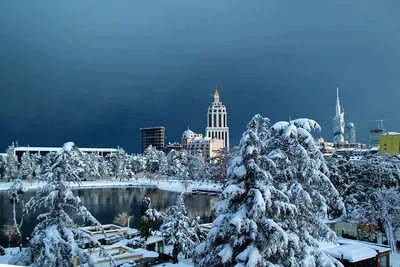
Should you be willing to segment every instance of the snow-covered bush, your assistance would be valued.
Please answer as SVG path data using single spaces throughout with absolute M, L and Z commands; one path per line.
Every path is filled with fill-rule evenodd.
M 134 220 L 134 216 L 129 216 L 127 212 L 122 212 L 124 213 L 119 213 L 114 220 L 114 224 L 115 224 L 119 225 L 123 227 L 127 226 L 132 225 Z

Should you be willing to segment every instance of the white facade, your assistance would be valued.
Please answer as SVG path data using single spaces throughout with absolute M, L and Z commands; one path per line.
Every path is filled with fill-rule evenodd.
M 219 96 L 218 89 L 216 89 L 214 95 L 214 100 L 211 104 L 208 109 L 207 116 L 207 126 L 205 134 L 205 138 L 218 139 L 223 140 L 223 146 L 229 148 L 229 129 L 227 119 L 227 111 L 225 106 L 219 100 Z
M 350 122 L 345 125 L 345 141 L 346 141 L 351 144 L 356 143 L 356 132 L 354 123 Z
M 334 143 L 341 143 L 345 141 L 344 136 L 344 128 L 345 124 L 344 117 L 344 112 L 343 108 L 341 108 L 339 100 L 339 90 L 337 87 L 337 100 L 336 105 L 335 116 L 333 119 L 333 139 Z

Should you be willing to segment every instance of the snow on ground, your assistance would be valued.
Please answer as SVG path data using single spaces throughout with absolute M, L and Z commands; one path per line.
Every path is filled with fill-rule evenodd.
M 390 258 L 390 260 L 391 266 L 396 267 L 400 267 L 400 254 L 398 253 L 391 253 Z
M 1 264 L 5 264 L 7 265 L 9 260 L 10 260 L 12 256 L 18 253 L 19 249 L 20 248 L 14 247 L 12 248 L 5 248 L 5 250 L 6 254 L 4 256 L 0 256 L 0 267 L 3 265 Z
M 187 264 L 183 262 L 176 263 L 176 264 L 169 262 L 160 264 L 156 265 L 153 266 L 157 267 L 173 267 L 171 266 L 178 267 L 192 267 L 195 265 L 191 264 Z
M 83 181 L 80 186 L 76 184 L 71 184 L 71 188 L 104 188 L 127 187 L 156 187 L 162 190 L 168 191 L 181 192 L 191 192 L 193 188 L 210 189 L 221 189 L 223 184 L 219 184 L 211 182 L 196 182 L 188 181 L 186 185 L 180 180 L 170 180 L 152 181 L 148 179 L 131 179 L 130 181 L 124 180 L 120 181 L 115 179 L 100 179 L 102 180 L 88 181 Z M 31 183 L 23 181 L 24 186 L 28 189 L 36 189 L 44 185 L 44 182 L 35 182 Z M 0 191 L 7 190 L 14 182 L 2 182 L 0 185 Z

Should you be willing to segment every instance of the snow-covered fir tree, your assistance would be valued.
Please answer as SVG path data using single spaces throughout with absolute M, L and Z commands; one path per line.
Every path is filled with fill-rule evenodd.
M 197 223 L 197 219 L 191 221 L 187 215 L 187 211 L 186 207 L 184 203 L 184 192 L 178 198 L 176 204 L 171 206 L 166 210 L 160 230 L 165 238 L 167 245 L 173 246 L 172 256 L 173 256 L 176 262 L 178 262 L 178 256 L 188 258 L 192 256 L 196 247 L 200 243 L 200 239 L 198 235 L 198 231 L 200 231 L 200 227 L 198 227 Z
M 205 168 L 205 163 L 204 158 L 200 150 L 196 152 L 197 153 L 191 154 L 188 153 L 188 175 L 189 179 L 195 180 L 196 179 L 203 179 L 206 178 L 201 176 L 203 176 L 203 172 Z
M 212 159 L 210 163 L 210 167 L 213 171 L 213 180 L 220 181 L 226 181 L 227 177 L 227 171 L 233 158 L 237 155 L 238 151 L 238 147 L 228 148 L 225 147 L 216 151 L 216 156 Z
M 400 238 L 400 236 L 395 237 L 395 233 L 400 230 L 400 194 L 398 189 L 390 188 L 389 189 L 383 188 L 379 188 L 370 194 L 364 203 L 362 203 L 353 210 L 352 217 L 355 220 L 360 223 L 379 226 L 379 228 L 383 228 L 386 235 L 386 239 L 391 248 L 392 252 L 396 252 L 396 239 Z
M 21 158 L 21 163 L 18 170 L 19 178 L 23 180 L 27 179 L 29 176 L 33 176 L 36 169 L 36 162 L 34 157 L 32 157 L 29 151 L 25 151 L 27 152 L 24 152 Z
M 327 216 L 334 217 L 340 217 L 344 211 L 344 204 L 341 199 L 338 192 L 329 179 L 329 171 L 322 154 L 314 142 L 311 131 L 319 131 L 320 127 L 315 121 L 308 119 L 298 119 L 288 122 L 279 122 L 273 125 L 268 132 L 266 142 L 266 154 L 274 163 L 276 167 L 272 173 L 274 177 L 274 182 L 279 190 L 280 190 L 290 197 L 290 201 L 297 206 L 301 214 L 314 219 L 326 219 Z M 309 221 L 303 221 L 304 224 L 312 227 L 316 227 L 318 223 L 314 223 L 312 219 Z M 330 232 L 326 229 L 326 234 Z M 321 236 L 326 236 L 322 232 Z
M 4 172 L 5 161 L 1 155 L 0 157 L 0 182 L 3 178 Z
M 81 247 L 84 243 L 89 242 L 98 243 L 90 236 L 82 232 L 67 213 L 72 213 L 93 225 L 98 226 L 101 230 L 101 225 L 84 206 L 79 197 L 75 197 L 70 187 L 70 183 L 75 183 L 80 184 L 82 172 L 79 166 L 82 166 L 83 157 L 80 151 L 72 142 L 64 143 L 63 148 L 58 151 L 53 159 L 51 166 L 45 174 L 40 176 L 39 179 L 46 182 L 44 186 L 38 189 L 36 196 L 29 201 L 25 206 L 26 212 L 44 207 L 49 211 L 38 216 L 38 223 L 34 229 L 32 235 L 30 247 L 24 252 L 28 257 L 21 257 L 32 261 L 25 262 L 22 264 L 32 264 L 32 266 L 72 266 L 75 259 L 80 263 L 84 263 L 88 261 L 88 255 L 86 255 Z
M 240 142 L 240 149 L 239 153 L 228 170 L 228 180 L 222 193 L 221 200 L 214 205 L 213 211 L 217 216 L 208 235 L 207 240 L 197 247 L 195 261 L 197 266 L 333 266 L 339 263 L 319 250 L 317 240 L 333 241 L 336 237 L 335 233 L 318 219 L 327 217 L 328 205 L 324 193 L 330 191 L 334 194 L 330 197 L 339 199 L 331 201 L 340 205 L 340 200 L 334 188 L 325 174 L 324 162 L 322 156 L 314 146 L 310 131 L 319 128 L 318 124 L 310 120 L 277 123 L 268 131 L 268 120 L 257 114 L 250 122 Z M 285 165 L 277 167 L 278 158 Z
M 111 164 L 112 172 L 116 179 L 118 179 L 123 180 L 121 179 L 126 178 L 129 180 L 133 175 L 133 174 L 129 168 L 128 169 L 130 158 L 122 148 L 119 148 L 117 152 L 109 154 L 108 157 Z
M 343 195 L 343 193 L 347 186 L 350 181 L 350 172 L 349 163 L 347 159 L 339 157 L 335 155 L 327 159 L 327 166 L 329 170 L 330 175 L 329 177 L 332 183 L 338 191 L 340 195 Z
M 137 156 L 132 156 L 130 160 L 130 168 L 134 174 L 139 173 L 145 171 L 146 167 L 146 159 L 141 155 L 135 155 Z
M 188 152 L 185 150 L 178 151 L 173 149 L 168 153 L 167 157 L 168 167 L 168 175 L 172 177 L 175 177 L 179 179 L 185 180 L 187 179 L 189 175 L 188 168 Z
M 7 156 L 4 167 L 3 180 L 11 181 L 12 180 L 17 178 L 18 174 L 18 168 L 19 164 L 16 156 L 15 155 L 14 149 L 15 149 L 14 143 L 10 146 L 9 146 L 6 152 L 7 152 Z
M 106 161 L 105 157 L 101 156 L 98 160 L 98 172 L 100 176 L 100 178 L 103 178 L 109 176 L 109 163 L 110 162 Z
M 87 179 L 93 178 L 97 178 L 97 179 L 102 177 L 100 173 L 101 170 L 100 165 L 100 161 L 102 157 L 97 153 L 86 153 L 88 154 L 84 154 L 85 174 L 84 178 Z
M 378 156 L 368 156 L 356 161 L 349 161 L 349 173 L 350 177 L 343 193 L 348 218 L 352 219 L 354 211 L 368 201 L 369 196 L 381 188 L 398 188 L 400 185 L 400 161 L 397 157 L 387 156 L 380 157 Z
M 144 150 L 143 156 L 146 160 L 146 171 L 152 173 L 159 173 L 161 169 L 165 172 L 166 157 L 164 152 L 158 150 L 154 147 L 150 145 L 145 151 Z
M 54 152 L 50 152 L 42 156 L 38 155 L 36 155 L 36 158 L 38 163 L 36 166 L 35 174 L 38 176 L 45 174 L 51 168 L 55 155 L 55 153 Z
M 343 193 L 347 214 L 346 218 L 351 221 L 355 221 L 362 224 L 367 224 L 376 226 L 379 231 L 386 234 L 386 237 L 393 250 L 394 233 L 399 229 L 399 216 L 397 208 L 390 208 L 396 203 L 396 199 L 399 195 L 398 192 L 400 185 L 400 161 L 399 157 L 395 156 L 384 155 L 383 157 L 377 156 L 368 156 L 358 160 L 349 162 L 349 169 L 350 177 Z

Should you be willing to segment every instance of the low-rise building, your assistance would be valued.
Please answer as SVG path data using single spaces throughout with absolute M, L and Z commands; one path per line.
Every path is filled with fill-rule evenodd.
M 171 150 L 180 151 L 182 148 L 182 144 L 178 143 L 174 142 L 176 143 L 170 143 L 165 147 L 164 151 L 165 153 L 169 153 Z
M 195 133 L 188 128 L 188 129 L 183 132 L 182 137 L 182 149 L 183 149 L 187 150 L 188 144 L 196 138 L 198 139 L 202 139 L 203 137 L 203 135 L 199 133 Z
M 200 151 L 204 157 L 204 160 L 207 161 L 216 156 L 216 151 L 223 148 L 224 146 L 224 140 L 220 139 L 212 139 L 207 137 L 205 138 L 194 138 L 191 142 L 187 144 L 187 149 L 189 153 L 194 154 Z
M 385 154 L 396 155 L 400 155 L 400 133 L 396 132 L 388 132 L 380 136 L 380 153 L 381 155 Z
M 21 160 L 22 156 L 25 152 L 29 152 L 31 154 L 38 154 L 43 156 L 44 155 L 51 152 L 55 152 L 59 151 L 62 147 L 15 147 L 14 149 L 14 153 L 18 160 L 19 161 Z M 79 148 L 80 151 L 84 153 L 97 153 L 102 156 L 106 156 L 106 155 L 111 153 L 115 153 L 119 150 L 115 148 Z

